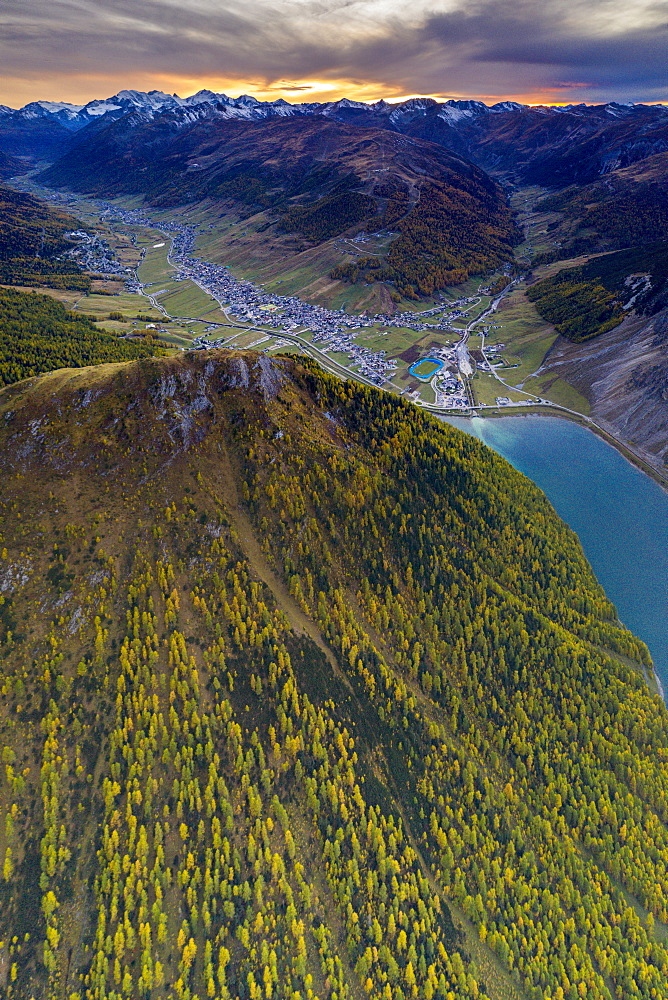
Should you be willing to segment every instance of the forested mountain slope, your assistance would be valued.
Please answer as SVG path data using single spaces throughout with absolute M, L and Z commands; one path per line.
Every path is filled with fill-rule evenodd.
M 64 367 L 79 368 L 101 363 L 133 360 L 157 353 L 160 349 L 150 341 L 130 341 L 97 325 L 86 316 L 68 309 L 61 303 L 48 296 L 0 287 L 0 385 L 10 384 L 29 377 Z
M 84 291 L 89 290 L 91 285 L 90 279 L 74 260 L 63 258 L 62 254 L 73 246 L 65 237 L 65 232 L 78 228 L 78 220 L 63 211 L 54 208 L 33 196 L 15 191 L 4 185 L 0 185 L 0 283 L 22 285 L 42 285 L 58 288 L 69 288 Z
M 7 997 L 329 998 L 333 1000 L 501 997 L 494 976 L 480 975 L 452 921 L 451 910 L 468 914 L 489 956 L 514 977 L 520 996 L 541 999 L 663 997 L 668 974 L 667 712 L 646 685 L 647 651 L 618 622 L 572 535 L 533 485 L 477 442 L 388 395 L 326 377 L 310 362 L 220 351 L 57 372 L 0 391 L 2 692 L 1 973 Z
M 619 249 L 631 247 L 642 248 L 665 238 L 668 221 L 668 153 L 662 153 L 645 159 L 628 167 L 615 170 L 596 182 L 584 185 L 574 185 L 544 199 L 537 208 L 555 214 L 549 228 L 558 240 L 557 248 L 535 258 L 534 265 L 558 259 L 564 259 L 591 251 Z
M 2 179 L 25 172 L 26 168 L 25 165 L 15 158 L 1 151 L 0 152 L 0 179 Z

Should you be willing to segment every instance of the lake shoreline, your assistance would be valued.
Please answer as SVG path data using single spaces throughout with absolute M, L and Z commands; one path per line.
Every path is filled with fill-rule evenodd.
M 668 475 L 661 472 L 649 459 L 637 453 L 626 443 L 585 415 L 579 415 L 572 411 L 565 411 L 560 407 L 526 405 L 528 406 L 512 406 L 491 410 L 485 409 L 481 411 L 472 408 L 467 411 L 430 412 L 439 419 L 447 420 L 451 417 L 469 419 L 493 419 L 542 416 L 562 419 L 587 428 L 618 451 L 624 458 L 654 481 L 668 493 Z
M 633 451 L 591 420 L 546 407 L 510 407 L 490 413 L 472 410 L 440 419 L 471 434 L 502 455 L 542 489 L 564 521 L 574 530 L 595 573 L 617 610 L 623 624 L 648 645 L 653 664 L 643 672 L 649 688 L 666 702 L 668 684 L 668 555 L 660 541 L 668 536 L 668 481 Z

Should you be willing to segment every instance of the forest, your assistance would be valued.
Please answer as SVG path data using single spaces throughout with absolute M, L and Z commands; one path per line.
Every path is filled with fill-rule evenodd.
M 668 243 L 662 240 L 642 246 L 596 256 L 580 267 L 563 269 L 553 276 L 541 280 L 527 288 L 527 296 L 535 305 L 541 315 L 555 326 L 559 333 L 576 343 L 587 340 L 617 326 L 631 306 L 637 314 L 652 315 L 668 305 Z
M 668 305 L 668 242 L 664 240 L 646 243 L 642 246 L 623 250 L 593 258 L 583 268 L 583 274 L 586 278 L 598 280 L 609 290 L 617 294 L 626 305 L 632 300 L 633 310 L 642 315 L 653 315 Z
M 556 249 L 539 254 L 533 259 L 534 266 L 592 251 L 640 247 L 664 239 L 668 225 L 668 184 L 666 180 L 666 153 L 650 158 L 623 170 L 618 170 L 593 184 L 573 186 L 547 196 L 535 206 L 540 211 L 561 213 L 564 238 Z
M 467 191 L 465 183 L 460 180 L 457 187 L 442 182 L 424 182 L 416 202 L 411 207 L 406 189 L 397 184 L 388 198 L 383 223 L 399 233 L 391 243 L 385 259 L 365 258 L 338 265 L 332 272 L 332 277 L 350 280 L 391 281 L 402 296 L 415 299 L 451 285 L 460 284 L 470 276 L 487 272 L 513 259 L 513 246 L 521 239 L 509 211 L 490 189 L 484 206 L 480 205 L 481 193 L 477 187 L 475 194 Z
M 42 285 L 55 288 L 64 288 L 87 291 L 91 288 L 90 279 L 74 261 L 63 259 L 60 255 L 73 245 L 63 238 L 65 232 L 79 228 L 79 222 L 71 216 L 29 195 L 16 192 L 0 184 L 0 283 L 14 285 Z
M 319 242 L 330 239 L 361 223 L 376 212 L 376 203 L 373 198 L 356 191 L 342 190 L 322 197 L 308 205 L 292 207 L 285 212 L 280 223 L 280 228 L 288 232 L 299 232 L 309 239 Z
M 528 287 L 526 293 L 528 299 L 534 303 L 541 316 L 553 325 L 561 335 L 576 343 L 588 340 L 619 325 L 625 315 L 619 295 L 605 287 L 599 276 L 587 277 L 583 267 L 565 269 Z
M 0 391 L 0 544 L 2 731 L 0 946 L 7 998 L 250 1000 L 501 1000 L 509 995 L 534 1000 L 660 1000 L 668 977 L 668 712 L 652 688 L 649 652 L 619 621 L 571 533 L 536 487 L 481 444 L 388 394 L 328 377 L 310 361 L 220 350 L 34 379 Z
M 66 309 L 64 305 L 47 295 L 23 292 L 13 289 L 0 288 L 0 384 L 6 385 L 32 376 L 62 368 L 79 368 L 102 363 L 134 360 L 154 354 L 156 350 L 152 343 L 122 340 L 117 334 L 102 329 L 86 316 Z

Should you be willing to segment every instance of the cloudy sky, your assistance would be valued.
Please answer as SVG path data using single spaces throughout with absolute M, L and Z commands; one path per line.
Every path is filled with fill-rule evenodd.
M 0 65 L 0 103 L 15 107 L 36 99 L 64 100 L 81 103 L 125 89 L 158 89 L 186 96 L 204 87 L 230 94 L 251 93 L 261 99 L 318 100 L 349 96 L 364 100 L 422 95 L 480 98 L 489 102 L 509 98 L 534 103 L 560 103 L 618 101 L 668 102 L 668 6 L 661 0 L 452 0 L 237 0 L 1 0 Z

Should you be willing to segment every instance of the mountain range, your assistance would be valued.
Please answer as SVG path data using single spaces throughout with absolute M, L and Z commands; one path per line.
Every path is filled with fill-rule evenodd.
M 586 181 L 651 155 L 668 151 L 668 110 L 665 106 L 610 103 L 603 105 L 529 106 L 507 101 L 489 106 L 479 101 L 418 98 L 391 104 L 384 101 L 369 104 L 345 98 L 335 102 L 291 104 L 282 99 L 264 103 L 249 95 L 234 98 L 204 90 L 186 99 L 154 91 L 148 93 L 126 90 L 110 98 L 79 105 L 45 101 L 32 102 L 19 110 L 0 107 L 0 150 L 11 155 L 38 158 L 64 152 L 71 144 L 72 134 L 132 114 L 141 115 L 144 122 L 160 119 L 180 129 L 196 121 L 243 120 L 249 121 L 319 115 L 355 126 L 381 128 L 434 142 L 473 160 L 485 169 L 500 172 L 519 183 L 538 183 L 554 186 Z
M 510 210 L 511 196 L 532 186 L 546 189 L 537 209 L 548 236 L 547 249 L 527 250 L 521 265 L 539 269 L 587 256 L 639 247 L 644 254 L 629 257 L 629 270 L 601 283 L 571 269 L 528 293 L 543 317 L 563 334 L 540 368 L 548 382 L 564 377 L 584 394 L 595 418 L 662 466 L 668 378 L 661 337 L 668 285 L 661 257 L 650 248 L 665 239 L 668 214 L 668 110 L 664 105 L 618 104 L 533 107 L 512 102 L 440 101 L 424 98 L 368 104 L 347 99 L 323 103 L 262 102 L 248 95 L 234 98 L 204 90 L 189 98 L 128 90 L 81 106 L 41 100 L 18 110 L 0 108 L 0 175 L 8 177 L 37 166 L 42 183 L 98 196 L 140 195 L 157 210 L 199 204 L 217 220 L 224 216 L 239 223 L 231 237 L 222 236 L 215 253 L 233 263 L 258 262 L 264 280 L 277 262 L 290 261 L 308 294 L 352 284 L 352 301 L 377 303 L 390 312 L 395 302 L 418 299 L 499 267 L 513 268 L 521 233 Z M 369 233 L 380 241 L 369 255 L 335 241 Z M 630 292 L 640 275 L 648 286 L 641 296 Z M 569 342 L 594 337 L 586 346 Z M 544 278 L 544 269 L 527 279 Z M 651 375 L 644 370 L 651 355 Z

